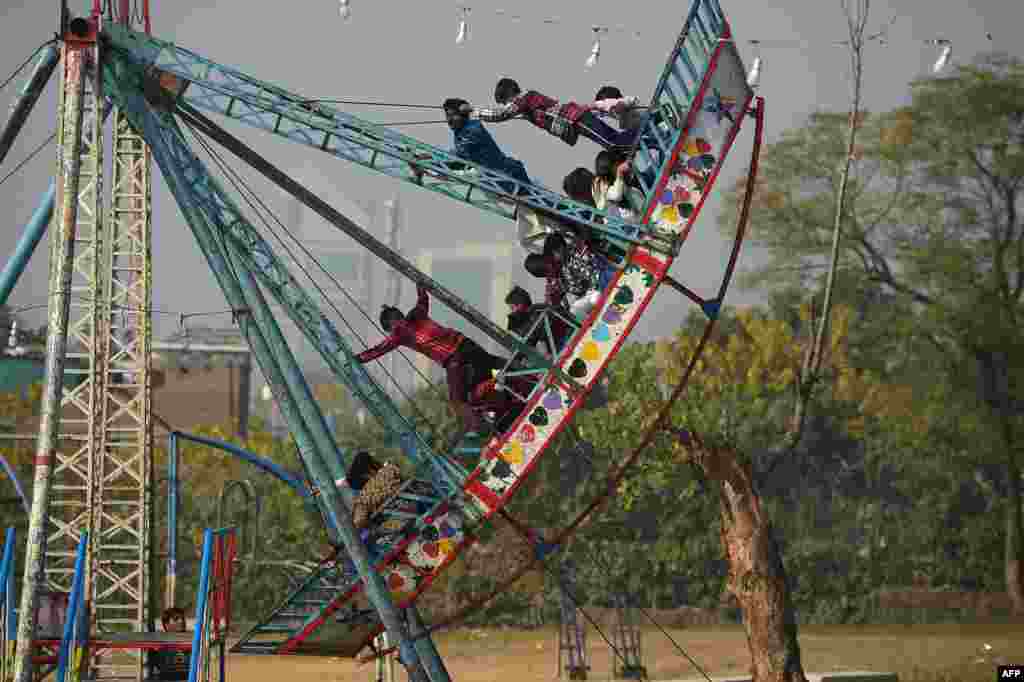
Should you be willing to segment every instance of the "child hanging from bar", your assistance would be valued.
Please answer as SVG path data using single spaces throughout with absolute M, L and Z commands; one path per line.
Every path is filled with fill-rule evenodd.
M 618 131 L 604 122 L 588 105 L 570 101 L 562 103 L 535 90 L 522 91 L 518 83 L 510 78 L 502 78 L 497 83 L 494 95 L 497 106 L 490 108 L 480 108 L 467 104 L 461 106 L 459 110 L 475 119 L 487 122 L 501 122 L 517 118 L 525 119 L 537 127 L 557 137 L 570 146 L 574 146 L 581 135 L 603 147 L 629 151 L 636 137 L 636 131 Z
M 645 124 L 650 120 L 654 122 L 660 132 L 665 144 L 671 143 L 670 129 L 658 111 L 648 111 L 647 107 L 639 104 L 639 99 L 634 96 L 624 96 L 620 89 L 611 85 L 605 85 L 598 90 L 595 96 L 595 101 L 588 105 L 589 109 L 596 112 L 598 116 L 614 118 L 621 131 L 630 131 L 635 138 L 642 134 L 645 144 L 657 154 L 653 161 L 659 169 L 664 161 L 662 147 L 658 142 L 658 135 L 650 130 L 644 131 Z M 648 187 L 652 186 L 657 174 L 657 168 L 652 167 L 643 169 L 642 175 Z
M 422 285 L 417 285 L 418 302 L 405 316 L 397 307 L 383 306 L 380 316 L 380 325 L 389 335 L 378 344 L 359 353 L 355 358 L 361 363 L 370 362 L 401 346 L 410 348 L 430 358 L 445 369 L 449 395 L 453 408 L 469 430 L 476 430 L 483 426 L 480 419 L 470 402 L 470 395 L 476 387 L 505 366 L 505 360 L 488 352 L 478 344 L 457 331 L 438 324 L 429 317 L 429 293 Z

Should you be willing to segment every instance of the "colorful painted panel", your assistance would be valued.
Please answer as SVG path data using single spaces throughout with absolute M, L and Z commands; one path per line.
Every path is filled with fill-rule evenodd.
M 747 83 L 743 65 L 732 43 L 722 42 L 715 56 L 715 67 L 706 80 L 705 88 L 694 101 L 694 108 L 689 117 L 689 125 L 677 144 L 671 169 L 663 186 L 657 185 L 651 208 L 651 223 L 656 224 L 659 232 L 675 233 L 685 238 L 714 182 L 720 167 L 742 122 L 753 94 Z
M 400 541 L 400 551 L 392 552 L 375 566 L 384 579 L 394 603 L 401 607 L 408 606 L 428 585 L 430 580 L 454 559 L 460 549 L 470 540 L 465 531 L 465 522 L 460 509 L 444 503 L 432 514 L 419 518 L 415 529 Z M 368 641 L 382 627 L 377 612 L 368 606 L 357 576 L 336 592 L 337 596 L 280 647 L 278 653 L 296 652 L 304 641 L 333 616 L 336 625 L 364 632 Z
M 698 96 L 719 40 L 727 31 L 726 21 L 716 0 L 697 0 L 692 6 L 676 47 L 664 69 L 654 94 L 652 107 L 667 127 L 676 133 L 685 128 L 692 102 Z

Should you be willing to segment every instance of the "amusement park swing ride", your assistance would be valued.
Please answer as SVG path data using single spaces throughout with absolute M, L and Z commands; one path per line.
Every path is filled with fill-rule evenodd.
M 73 16 L 63 7 L 57 44 L 47 46 L 0 139 L 9 147 L 50 75 L 60 64 L 59 159 L 55 180 L 8 267 L 17 279 L 53 213 L 46 368 L 16 650 L 4 653 L 4 674 L 28 682 L 39 650 L 60 648 L 58 677 L 143 679 L 141 656 L 115 665 L 109 652 L 119 649 L 192 649 L 190 679 L 209 679 L 217 649 L 222 677 L 235 537 L 226 530 L 206 533 L 202 590 L 190 639 L 153 632 L 150 582 L 154 415 L 151 408 L 151 161 L 155 161 L 229 305 L 294 438 L 309 492 L 336 550 L 257 624 L 233 643 L 231 652 L 254 655 L 324 653 L 311 637 L 330 621 L 329 654 L 354 658 L 385 631 L 412 680 L 442 682 L 450 678 L 429 636 L 465 613 L 426 627 L 414 607 L 417 598 L 497 514 L 530 542 L 535 560 L 468 608 L 477 608 L 553 553 L 603 504 L 657 433 L 668 427 L 669 408 L 682 393 L 721 308 L 743 239 L 747 206 L 741 212 L 730 256 L 710 298 L 668 277 L 745 119 L 754 118 L 757 126 L 744 199 L 749 204 L 762 136 L 765 101 L 755 96 L 718 0 L 694 0 L 651 97 L 647 116 L 631 151 L 645 201 L 641 221 L 631 222 L 472 162 L 150 35 L 148 3 L 96 2 L 89 16 Z M 494 384 L 523 401 L 521 413 L 502 431 L 463 434 L 457 443 L 439 444 L 424 434 L 357 358 L 352 339 L 338 330 L 324 302 L 311 293 L 194 151 L 186 131 L 224 168 L 215 144 L 279 187 L 488 336 L 509 358 Z M 615 271 L 592 311 L 582 321 L 545 310 L 535 324 L 550 339 L 556 321 L 572 325 L 571 338 L 551 356 L 494 323 L 218 125 L 216 118 L 229 119 L 511 220 L 532 217 L 538 225 L 576 224 L 597 235 Z M 558 532 L 541 535 L 504 508 L 582 406 L 664 282 L 698 307 L 706 318 L 704 334 L 681 379 L 633 451 L 608 472 L 606 490 Z M 342 384 L 380 425 L 414 473 L 374 515 L 363 540 L 351 521 L 352 491 L 334 482 L 345 475 L 351 454 L 339 449 L 270 305 L 283 312 Z M 41 590 L 71 591 L 74 608 L 61 642 L 42 642 L 35 628 Z M 102 199 L 104 123 L 112 118 L 113 177 L 107 207 Z M 7 608 L 5 633 L 11 638 L 14 613 Z

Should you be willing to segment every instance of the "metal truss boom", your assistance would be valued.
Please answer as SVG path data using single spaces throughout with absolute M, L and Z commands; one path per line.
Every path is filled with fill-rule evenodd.
M 225 116 L 401 180 L 407 181 L 510 219 L 515 219 L 517 203 L 543 212 L 585 226 L 616 241 L 622 248 L 647 240 L 644 226 L 627 222 L 545 188 L 523 182 L 374 123 L 368 122 L 322 103 L 294 94 L 279 86 L 266 83 L 173 44 L 114 26 L 104 32 L 110 47 L 144 68 L 155 67 L 154 77 L 175 76 L 184 87 L 175 95 L 192 106 Z
M 420 271 L 402 256 L 327 204 L 314 194 L 286 175 L 248 147 L 187 104 L 179 103 L 179 110 L 186 119 L 202 127 L 202 131 L 329 222 L 343 231 L 376 256 L 406 277 L 427 289 L 438 299 L 505 348 L 516 353 L 521 353 L 547 370 L 553 367 L 551 360 L 497 325 L 484 315 L 466 303 L 457 295 Z M 561 379 L 571 386 L 578 388 L 576 382 L 563 372 L 555 368 Z
M 263 303 L 257 286 L 248 272 L 238 272 L 243 265 L 240 246 L 224 240 L 218 233 L 223 229 L 196 190 L 198 178 L 195 165 L 183 162 L 180 153 L 187 149 L 181 132 L 168 114 L 154 113 L 135 91 L 122 91 L 122 104 L 132 117 L 137 128 L 149 143 L 167 182 L 196 237 L 230 305 L 237 310 L 249 309 L 249 313 L 239 316 L 239 323 L 276 398 L 281 405 L 298 443 L 326 517 L 337 533 L 364 580 L 368 596 L 388 630 L 402 645 L 402 660 L 414 682 L 428 682 L 419 655 L 409 639 L 406 627 L 390 598 L 382 577 L 373 568 L 371 560 L 352 523 L 347 501 L 330 476 L 329 458 L 339 456 L 324 448 L 308 419 L 318 416 L 322 426 L 324 421 L 316 404 L 302 387 L 305 383 L 268 307 Z

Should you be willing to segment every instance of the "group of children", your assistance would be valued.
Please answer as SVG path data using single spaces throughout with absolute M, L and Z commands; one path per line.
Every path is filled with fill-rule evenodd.
M 496 107 L 478 108 L 461 99 L 446 99 L 443 105 L 447 122 L 454 135 L 456 155 L 524 182 L 530 182 L 524 163 L 503 153 L 482 123 L 522 118 L 570 145 L 575 145 L 581 135 L 603 147 L 595 158 L 593 170 L 578 166 L 563 179 L 563 189 L 569 198 L 628 221 L 640 220 L 644 205 L 644 196 L 628 157 L 648 118 L 648 114 L 635 97 L 627 97 L 614 85 L 600 87 L 591 103 L 561 102 L 533 90 L 523 91 L 514 79 L 501 78 L 495 88 Z M 576 317 L 583 318 L 595 304 L 600 292 L 611 278 L 612 266 L 602 254 L 601 241 L 580 225 L 555 219 L 556 229 L 546 239 L 542 252 L 528 255 L 524 265 L 529 274 L 546 280 L 545 305 L 569 308 Z M 649 187 L 653 182 L 653 168 L 642 173 Z M 605 122 L 604 117 L 614 118 L 618 129 Z
M 579 166 L 563 179 L 563 189 L 569 198 L 626 220 L 639 220 L 645 202 L 628 156 L 649 115 L 635 97 L 626 97 L 614 86 L 602 86 L 591 103 L 561 102 L 533 90 L 523 91 L 515 80 L 502 78 L 495 87 L 496 107 L 479 108 L 460 98 L 447 98 L 442 105 L 454 139 L 454 154 L 464 160 L 498 171 L 521 183 L 532 183 L 523 162 L 504 153 L 483 125 L 521 118 L 573 146 L 582 135 L 604 148 L 596 155 L 593 171 Z M 602 252 L 601 242 L 583 226 L 549 217 L 557 227 L 547 235 L 540 250 L 527 256 L 523 265 L 529 274 L 545 280 L 544 302 L 536 305 L 527 291 L 516 285 L 504 300 L 509 307 L 508 329 L 554 359 L 576 327 L 571 321 L 585 319 L 612 278 L 615 269 Z M 417 304 L 406 313 L 392 306 L 383 306 L 379 322 L 387 337 L 356 356 L 358 363 L 370 362 L 399 347 L 407 347 L 430 358 L 445 370 L 450 402 L 467 430 L 482 431 L 484 413 L 492 413 L 499 432 L 509 427 L 525 405 L 515 392 L 497 388 L 493 376 L 508 364 L 506 359 L 492 354 L 459 331 L 440 325 L 429 317 L 429 293 L 423 286 L 417 288 Z M 367 452 L 358 453 L 344 481 L 357 495 L 353 511 L 355 527 L 364 530 L 373 512 L 402 485 L 396 466 L 377 464 Z M 447 163 L 450 171 L 462 171 L 466 167 L 457 161 Z M 510 194 L 518 192 L 513 182 L 498 184 Z M 538 322 L 548 312 L 549 329 Z M 605 122 L 605 117 L 615 119 L 617 128 Z M 655 178 L 644 177 L 649 187 Z
M 595 159 L 593 171 L 579 166 L 564 178 L 563 189 L 569 198 L 627 220 L 639 219 L 644 199 L 628 156 L 648 117 L 636 97 L 625 97 L 618 88 L 608 85 L 599 89 L 592 103 L 560 102 L 535 90 L 523 91 L 515 80 L 502 77 L 495 86 L 495 107 L 481 109 L 460 98 L 447 98 L 442 106 L 454 139 L 454 154 L 462 159 L 497 171 L 525 184 L 531 182 L 523 162 L 505 154 L 482 124 L 522 118 L 573 146 L 582 135 L 603 147 Z M 481 411 L 494 412 L 498 427 L 510 425 L 523 401 L 494 386 L 492 375 L 507 364 L 505 359 L 490 353 L 458 331 L 442 326 L 429 318 L 429 293 L 419 286 L 417 304 L 406 314 L 391 306 L 384 306 L 379 321 L 387 335 L 381 342 L 357 355 L 358 362 L 367 363 L 403 345 L 428 357 L 445 369 L 450 402 L 468 430 L 481 430 Z M 523 266 L 531 275 L 545 280 L 544 304 L 534 304 L 529 294 L 517 285 L 505 301 L 510 307 L 509 330 L 526 337 L 543 311 L 553 309 L 581 320 L 593 309 L 615 270 L 602 253 L 601 242 L 581 225 L 555 219 L 557 227 L 546 236 L 541 252 L 528 254 Z M 553 358 L 574 327 L 556 315 L 551 318 L 555 348 L 542 329 L 536 329 L 526 342 L 540 346 Z M 465 168 L 458 161 L 446 164 L 455 172 Z M 511 194 L 517 192 L 514 184 L 501 185 Z M 603 119 L 614 118 L 618 129 Z M 645 178 L 650 186 L 654 178 Z

